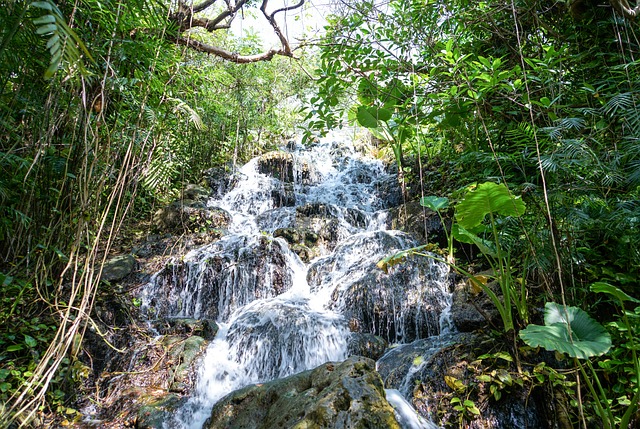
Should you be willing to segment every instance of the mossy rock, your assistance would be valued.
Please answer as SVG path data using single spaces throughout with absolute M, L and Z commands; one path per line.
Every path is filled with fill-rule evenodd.
M 230 394 L 217 403 L 212 410 L 211 416 L 202 429 L 264 429 L 287 428 L 327 429 L 344 428 L 354 429 L 377 428 L 400 429 L 392 408 L 387 401 L 380 377 L 375 370 L 375 361 L 362 357 L 352 357 L 343 362 L 323 364 L 315 369 L 270 382 L 246 387 Z

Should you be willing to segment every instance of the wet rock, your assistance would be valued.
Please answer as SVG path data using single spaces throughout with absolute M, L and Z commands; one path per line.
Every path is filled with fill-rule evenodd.
M 361 332 L 378 335 L 390 342 L 405 342 L 440 334 L 440 315 L 450 302 L 449 284 L 446 280 L 448 267 L 424 257 L 410 257 L 382 270 L 378 266 L 380 260 L 417 244 L 407 235 L 396 231 L 376 231 L 354 235 L 340 244 L 332 255 L 315 261 L 309 269 L 308 280 L 313 292 L 328 287 L 332 292 L 332 301 L 328 306 L 348 319 L 357 321 Z
M 280 239 L 274 239 L 265 235 L 256 236 L 227 236 L 216 242 L 192 252 L 189 257 L 166 266 L 156 277 L 152 287 L 147 288 L 142 299 L 146 313 L 150 318 L 189 317 L 201 319 L 226 320 L 234 310 L 255 300 L 277 296 L 291 288 L 294 281 L 294 274 L 290 268 L 291 264 L 301 264 L 299 260 L 294 260 L 286 244 Z
M 278 185 L 276 184 L 271 190 L 270 196 L 272 200 L 273 208 L 286 207 L 291 207 L 295 206 L 296 202 L 296 198 L 293 183 L 281 183 Z
M 154 228 L 159 231 L 176 235 L 186 233 L 203 232 L 227 227 L 231 220 L 230 216 L 224 209 L 205 207 L 202 203 L 189 200 L 177 201 L 159 210 L 154 214 L 153 221 Z
M 297 159 L 294 154 L 282 151 L 273 151 L 260 156 L 257 162 L 257 168 L 258 172 L 279 180 L 284 183 L 309 185 L 317 181 L 317 174 L 311 165 L 304 161 Z
M 270 152 L 261 156 L 258 160 L 258 172 L 278 179 L 283 182 L 287 182 L 292 183 L 294 180 L 294 156 L 290 153 L 277 151 L 275 152 Z
M 397 176 L 392 176 L 377 180 L 374 182 L 377 192 L 378 197 L 382 200 L 382 208 L 391 208 L 400 206 L 403 202 L 402 191 L 398 181 Z
M 253 385 L 234 392 L 224 398 L 213 407 L 211 416 L 205 424 L 204 429 L 224 428 L 233 429 L 245 428 L 260 429 L 285 428 L 350 429 L 378 428 L 399 429 L 393 410 L 386 400 L 381 381 L 375 370 L 375 362 L 369 359 L 360 357 L 354 357 L 340 363 L 326 363 L 314 369 L 282 379 L 258 385 Z
M 169 391 L 179 393 L 187 393 L 193 388 L 195 381 L 195 373 L 196 361 L 204 352 L 208 343 L 204 338 L 197 336 L 191 336 L 185 339 L 175 336 L 167 336 L 163 342 L 167 346 L 175 345 L 169 349 L 172 360 L 178 364 L 169 371 L 169 380 L 171 380 L 169 387 Z
M 143 406 L 138 410 L 135 425 L 135 429 L 163 429 L 164 422 L 168 420 L 171 415 L 176 412 L 184 402 L 184 400 L 181 396 L 174 394 L 168 394 L 158 399 L 152 400 L 148 404 Z
M 377 360 L 384 354 L 388 346 L 388 342 L 383 338 L 372 334 L 362 333 L 356 333 L 352 333 L 348 343 L 348 354 L 351 356 L 362 356 Z
M 194 335 L 202 337 L 207 340 L 213 340 L 218 331 L 218 326 L 213 320 L 207 319 L 173 318 L 151 321 L 152 326 L 162 335 Z
M 421 243 L 436 243 L 442 248 L 446 249 L 448 245 L 447 238 L 440 219 L 436 213 L 426 208 L 421 206 L 419 202 L 415 201 L 399 205 L 389 210 L 389 215 L 387 219 L 387 227 L 391 229 L 395 229 L 403 231 L 409 234 Z
M 308 301 L 300 298 L 292 299 L 277 298 L 272 300 L 262 300 L 251 303 L 238 314 L 229 328 L 227 336 L 232 352 L 240 356 L 247 373 L 253 380 L 267 380 L 290 375 L 331 360 L 340 360 L 346 358 L 346 345 L 349 334 L 345 321 L 335 315 L 311 310 Z
M 211 168 L 203 172 L 203 176 L 204 180 L 211 190 L 211 195 L 214 197 L 219 198 L 231 190 L 239 180 L 240 176 L 236 173 L 232 173 L 233 168 L 231 165 L 226 167 L 217 167 Z
M 318 245 L 319 237 L 317 233 L 311 229 L 307 228 L 279 228 L 273 232 L 274 237 L 282 237 L 289 243 L 291 250 L 295 252 L 303 262 L 308 262 L 312 259 L 320 255 L 320 251 L 317 246 Z
M 473 285 L 468 280 L 464 280 L 457 283 L 453 292 L 453 300 L 451 310 L 451 315 L 453 323 L 460 332 L 471 332 L 480 329 L 485 329 L 489 326 L 499 329 L 502 325 L 500 314 L 487 294 Z M 497 282 L 492 282 L 487 285 L 500 297 L 502 296 Z
M 398 389 L 414 406 L 423 417 L 429 418 L 442 427 L 451 426 L 458 427 L 460 421 L 464 421 L 464 427 L 476 429 L 513 428 L 553 428 L 553 417 L 544 416 L 544 399 L 541 392 L 531 390 L 533 386 L 528 378 L 520 378 L 519 382 L 500 383 L 484 381 L 477 376 L 486 375 L 494 379 L 513 380 L 518 378 L 518 372 L 512 363 L 500 358 L 480 357 L 484 350 L 495 350 L 499 345 L 492 340 L 479 335 L 465 333 L 440 339 L 426 339 L 393 348 L 378 361 L 377 366 L 386 388 Z M 452 399 L 461 397 L 472 401 L 481 413 L 476 416 L 469 413 L 464 416 L 454 409 Z M 500 396 L 497 400 L 491 392 L 492 383 L 500 389 Z
M 133 255 L 129 254 L 125 255 L 120 255 L 106 261 L 102 268 L 101 280 L 112 283 L 122 280 L 127 276 L 132 273 L 136 266 L 136 260 Z

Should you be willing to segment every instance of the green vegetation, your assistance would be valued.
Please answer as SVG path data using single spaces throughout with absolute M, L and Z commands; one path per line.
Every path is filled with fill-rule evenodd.
M 484 1 L 438 0 L 357 1 L 336 12 L 313 53 L 293 50 L 275 18 L 302 5 L 254 12 L 273 28 L 281 46 L 263 52 L 256 34 L 240 38 L 227 31 L 227 21 L 257 2 L 236 1 L 229 11 L 205 1 L 192 7 L 156 0 L 81 0 L 76 2 L 15 0 L 0 5 L 0 377 L 0 427 L 13 422 L 26 426 L 54 412 L 75 419 L 73 388 L 88 372 L 78 358 L 96 292 L 101 288 L 100 269 L 122 229 L 137 229 L 159 205 L 177 199 L 184 184 L 199 181 L 208 168 L 230 169 L 292 136 L 295 126 L 303 125 L 307 136 L 350 123 L 370 129 L 381 154 L 396 164 L 406 197 L 436 211 L 447 228 L 445 259 L 490 296 L 502 319 L 501 332 L 516 363 L 523 348 L 540 346 L 573 356 L 574 373 L 565 374 L 543 361 L 530 373 L 506 374 L 500 365 L 479 377 L 496 399 L 521 378 L 550 385 L 570 402 L 569 423 L 584 425 L 594 419 L 609 427 L 637 425 L 640 373 L 638 357 L 640 240 L 640 111 L 638 24 L 628 3 L 614 0 L 606 8 L 593 1 L 554 2 L 543 0 Z M 471 420 L 479 409 L 453 380 L 460 417 Z M 611 338 L 611 348 L 583 351 L 581 321 L 590 327 L 586 340 Z M 500 289 L 496 293 L 473 273 L 489 267 Z M 379 265 L 384 268 L 411 253 L 424 253 L 424 247 L 391 256 Z M 467 257 L 461 242 L 481 251 L 476 257 Z M 299 61 L 315 62 L 316 72 L 307 74 Z M 298 100 L 308 100 L 301 113 Z
M 501 315 L 503 335 L 519 329 L 529 345 L 550 345 L 543 340 L 558 337 L 552 349 L 566 352 L 563 341 L 580 350 L 581 338 L 570 322 L 525 328 L 543 319 L 538 309 L 546 303 L 575 321 L 598 314 L 599 337 L 612 336 L 612 349 L 574 358 L 577 385 L 571 385 L 548 365 L 539 371 L 572 403 L 564 424 L 586 426 L 595 420 L 608 427 L 637 425 L 638 373 L 637 340 L 637 311 L 629 310 L 632 300 L 612 304 L 601 299 L 588 285 L 607 283 L 634 300 L 638 297 L 638 269 L 640 265 L 640 174 L 637 22 L 630 19 L 634 13 L 625 2 L 611 1 L 609 8 L 590 1 L 562 2 L 531 0 L 472 2 L 464 0 L 402 0 L 388 4 L 366 1 L 350 6 L 332 21 L 320 55 L 318 94 L 308 111 L 307 133 L 350 121 L 371 129 L 381 146 L 398 164 L 408 197 L 438 212 L 443 225 L 455 220 L 447 230 L 446 260 L 488 294 Z M 517 198 L 505 199 L 511 211 L 494 217 L 494 209 L 484 210 L 469 190 L 489 185 Z M 496 294 L 471 272 L 491 268 L 500 290 Z M 390 256 L 378 264 L 384 269 L 411 253 L 423 253 L 425 246 Z M 461 397 L 456 406 L 465 418 L 472 418 L 472 404 Z M 468 243 L 481 252 L 478 259 L 459 243 Z M 510 345 L 516 363 L 523 342 Z M 540 335 L 534 343 L 528 333 L 538 330 Z M 486 204 L 503 200 L 487 195 Z
M 289 102 L 306 89 L 308 77 L 296 66 L 287 40 L 282 39 L 282 49 L 265 52 L 271 62 L 259 62 L 261 43 L 257 36 L 238 38 L 225 29 L 245 2 L 239 2 L 237 11 L 208 9 L 212 2 L 204 2 L 191 10 L 174 10 L 164 1 L 83 0 L 76 2 L 18 0 L 0 3 L 0 297 L 0 425 L 39 426 L 54 413 L 70 422 L 79 416 L 73 406 L 77 383 L 88 375 L 88 369 L 80 361 L 82 334 L 92 322 L 90 315 L 96 293 L 109 285 L 99 283 L 101 267 L 122 230 L 141 229 L 157 206 L 177 198 L 186 183 L 202 181 L 203 171 L 212 167 L 230 169 L 291 135 L 296 122 L 295 105 Z M 217 16 L 219 26 L 207 26 Z M 224 58 L 228 50 L 234 58 Z

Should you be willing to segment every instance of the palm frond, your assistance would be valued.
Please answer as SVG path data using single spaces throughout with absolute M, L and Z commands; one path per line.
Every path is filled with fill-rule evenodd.
M 45 78 L 50 78 L 63 66 L 63 61 L 67 63 L 70 72 L 77 68 L 83 74 L 89 74 L 83 63 L 82 52 L 90 61 L 94 62 L 93 58 L 79 37 L 67 24 L 62 13 L 52 0 L 46 0 L 32 2 L 30 6 L 41 9 L 45 11 L 43 15 L 33 20 L 33 24 L 36 25 L 35 33 L 44 36 L 49 36 L 46 46 L 50 53 L 51 57 L 49 66 L 45 72 Z
M 179 112 L 186 113 L 189 117 L 190 121 L 195 127 L 198 131 L 202 131 L 206 129 L 206 128 L 199 114 L 194 109 L 181 99 L 171 97 L 167 97 L 167 100 L 172 101 L 176 103 L 174 110 L 175 113 Z

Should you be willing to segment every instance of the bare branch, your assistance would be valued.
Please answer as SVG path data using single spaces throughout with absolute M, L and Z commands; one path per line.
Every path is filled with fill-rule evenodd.
M 260 10 L 273 29 L 281 44 L 282 49 L 271 49 L 258 55 L 240 55 L 222 48 L 192 39 L 187 36 L 179 35 L 172 37 L 175 42 L 198 51 L 212 54 L 231 62 L 240 63 L 247 63 L 271 60 L 276 54 L 293 58 L 293 53 L 288 40 L 282 32 L 275 18 L 276 14 L 298 9 L 304 5 L 305 0 L 300 0 L 294 5 L 280 8 L 270 13 L 266 12 L 269 0 L 262 0 Z M 238 11 L 247 4 L 248 0 L 224 0 L 227 7 L 215 17 L 211 19 L 195 17 L 196 13 L 201 12 L 216 3 L 217 0 L 204 0 L 196 5 L 189 5 L 183 0 L 178 0 L 177 10 L 168 17 L 178 26 L 180 34 L 190 29 L 198 27 L 203 28 L 210 32 L 229 28 Z
M 624 17 L 632 20 L 636 18 L 640 12 L 640 3 L 637 3 L 635 8 L 632 8 L 627 0 L 610 0 L 610 4 L 612 5 L 614 9 Z
M 283 51 L 287 53 L 290 56 L 292 56 L 291 49 L 288 41 L 280 29 L 275 19 L 275 15 L 278 13 L 298 9 L 304 4 L 305 0 L 301 0 L 296 4 L 292 6 L 281 8 L 276 10 L 272 13 L 268 14 L 266 10 L 269 0 L 263 0 L 262 4 L 260 8 L 263 14 L 274 30 L 275 33 L 279 39 L 283 48 Z
M 228 61 L 241 64 L 272 60 L 274 56 L 279 55 L 293 57 L 293 53 L 282 50 L 269 49 L 271 50 L 260 54 L 252 55 L 243 55 L 195 40 L 181 37 L 174 40 L 179 44 L 189 47 L 197 51 L 212 54 Z
M 196 5 L 192 6 L 191 11 L 192 9 L 192 13 L 196 13 L 204 11 L 205 9 L 214 4 L 217 0 L 206 0 L 204 1 L 198 5 Z

